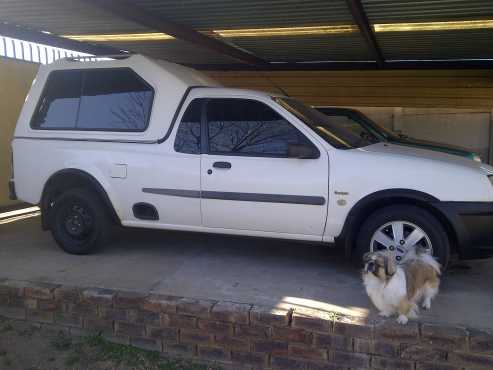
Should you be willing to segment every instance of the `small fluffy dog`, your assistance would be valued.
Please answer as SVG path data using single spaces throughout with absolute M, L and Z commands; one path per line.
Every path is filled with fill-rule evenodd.
M 373 303 L 378 309 L 381 316 L 388 317 L 395 313 L 399 313 L 397 320 L 400 324 L 406 324 L 410 318 L 416 318 L 419 312 L 418 303 L 422 300 L 422 308 L 430 309 L 432 300 L 438 292 L 440 281 L 440 264 L 426 251 L 416 247 L 416 251 L 409 253 L 398 266 L 392 253 L 379 251 L 366 253 L 363 258 L 365 266 L 362 273 L 363 281 L 368 295 Z

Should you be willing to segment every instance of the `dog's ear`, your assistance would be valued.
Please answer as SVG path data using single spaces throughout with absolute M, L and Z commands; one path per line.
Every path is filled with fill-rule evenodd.
M 392 276 L 395 274 L 396 270 L 396 265 L 394 257 L 392 254 L 388 254 L 384 256 L 385 272 L 387 276 Z

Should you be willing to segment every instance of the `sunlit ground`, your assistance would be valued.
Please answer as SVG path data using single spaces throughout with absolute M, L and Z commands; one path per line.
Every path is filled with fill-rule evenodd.
M 305 313 L 309 316 L 314 313 L 319 317 L 321 316 L 329 319 L 335 316 L 348 316 L 362 318 L 366 318 L 370 314 L 369 310 L 361 307 L 343 306 L 336 305 L 326 302 L 303 298 L 285 296 L 277 305 L 277 309 L 285 309 L 294 308 L 295 312 L 303 314 Z
M 14 222 L 34 217 L 40 216 L 41 213 L 39 207 L 33 206 L 34 207 L 29 207 L 11 211 L 4 212 L 0 213 L 0 225 Z

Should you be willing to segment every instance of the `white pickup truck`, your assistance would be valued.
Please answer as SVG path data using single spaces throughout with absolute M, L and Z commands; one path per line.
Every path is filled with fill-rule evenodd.
M 464 258 L 486 255 L 492 252 L 493 200 L 492 167 L 456 156 L 370 140 L 366 137 L 360 137 L 331 122 L 330 118 L 292 98 L 263 92 L 224 88 L 196 71 L 175 64 L 134 56 L 95 62 L 66 59 L 41 67 L 21 112 L 13 140 L 13 173 L 10 181 L 11 197 L 41 206 L 43 228 L 51 230 L 56 241 L 68 253 L 87 254 L 107 242 L 112 224 L 136 227 L 294 239 L 321 242 L 345 248 L 347 255 L 359 257 L 367 251 L 385 249 L 394 251 L 397 261 L 417 245 L 427 248 L 446 266 L 452 251 Z

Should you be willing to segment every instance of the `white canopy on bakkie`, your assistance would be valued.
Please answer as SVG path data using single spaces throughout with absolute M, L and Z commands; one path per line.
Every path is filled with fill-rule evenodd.
M 19 118 L 15 133 L 16 137 L 54 138 L 67 136 L 67 132 L 54 130 L 34 130 L 30 128 L 30 122 L 37 105 L 37 99 L 29 99 L 29 96 L 39 96 L 50 74 L 55 71 L 66 70 L 106 69 L 111 68 L 128 68 L 132 70 L 149 85 L 153 88 L 154 92 L 152 111 L 147 129 L 141 132 L 72 131 L 71 136 L 92 139 L 109 139 L 124 140 L 128 139 L 137 140 L 157 140 L 165 135 L 181 100 L 188 88 L 195 86 L 212 87 L 221 85 L 196 70 L 162 60 L 157 60 L 136 54 L 127 57 L 101 58 L 96 61 L 86 58 L 66 58 L 47 65 L 41 65 L 34 81 L 23 109 Z

